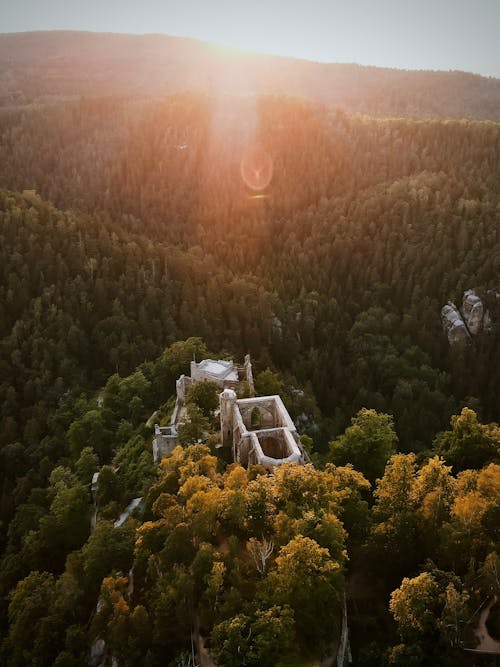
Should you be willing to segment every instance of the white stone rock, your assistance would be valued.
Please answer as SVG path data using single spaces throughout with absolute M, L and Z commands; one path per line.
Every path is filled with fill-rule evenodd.
M 466 343 L 470 340 L 470 336 L 466 326 L 457 308 L 454 303 L 449 302 L 442 308 L 441 315 L 443 328 L 447 334 L 449 343 L 453 345 Z
M 473 290 L 466 290 L 463 295 L 462 312 L 463 318 L 471 335 L 477 335 L 482 331 L 483 327 L 484 307 L 482 301 Z

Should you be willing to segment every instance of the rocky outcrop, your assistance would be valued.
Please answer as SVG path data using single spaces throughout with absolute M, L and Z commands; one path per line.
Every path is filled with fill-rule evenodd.
M 487 332 L 491 332 L 495 326 L 496 328 L 500 320 L 500 293 L 494 290 L 488 290 L 484 296 L 483 302 L 484 301 L 486 310 L 483 323 L 483 329 Z
M 453 345 L 461 344 L 462 345 L 467 344 L 470 340 L 470 334 L 457 308 L 454 303 L 449 302 L 442 308 L 441 315 L 443 328 L 447 335 L 449 343 Z
M 462 315 L 469 332 L 473 336 L 478 334 L 483 330 L 484 308 L 483 303 L 473 290 L 468 290 L 464 292 L 462 306 Z
M 490 333 L 493 329 L 494 322 L 498 320 L 497 314 L 500 309 L 500 293 L 488 291 L 483 300 L 472 289 L 464 292 L 461 310 L 451 301 L 442 308 L 441 313 L 443 328 L 451 345 L 469 343 L 473 337 L 483 333 Z M 493 310 L 493 314 L 489 311 Z

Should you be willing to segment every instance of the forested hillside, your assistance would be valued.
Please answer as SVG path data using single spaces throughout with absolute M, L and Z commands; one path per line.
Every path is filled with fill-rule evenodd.
M 440 322 L 441 305 L 472 288 L 481 296 L 500 289 L 500 124 L 491 121 L 386 119 L 357 116 L 299 98 L 177 94 L 158 99 L 116 96 L 0 108 L 0 216 L 1 592 L 2 656 L 7 665 L 84 665 L 89 645 L 101 637 L 120 664 L 182 664 L 192 628 L 201 634 L 220 665 L 237 665 L 239 645 L 249 666 L 318 659 L 338 637 L 343 594 L 347 593 L 357 665 L 470 665 L 462 647 L 474 645 L 475 609 L 498 589 L 499 380 L 500 350 L 499 313 L 491 309 L 492 327 L 463 347 L 450 347 Z M 282 395 L 316 467 L 284 468 L 274 477 L 225 465 L 216 455 L 217 419 L 194 409 L 182 444 L 205 443 L 179 450 L 155 472 L 151 462 L 151 412 L 168 421 L 176 381 L 194 355 L 240 358 L 251 352 L 259 392 Z M 255 145 L 273 166 L 269 184 L 255 191 L 245 181 L 241 163 Z M 125 505 L 142 496 L 142 515 L 113 528 Z M 90 495 L 90 478 L 101 470 L 97 499 Z M 290 561 L 303 564 L 290 580 Z M 99 520 L 90 535 L 93 511 Z M 429 613 L 419 614 L 420 599 Z
M 357 112 L 380 116 L 403 116 L 417 118 L 468 118 L 500 120 L 500 80 L 463 72 L 411 71 L 363 66 L 347 63 L 316 63 L 297 59 L 242 52 L 218 47 L 196 40 L 162 35 L 132 35 L 104 33 L 56 31 L 12 34 L 0 34 L 0 105 L 51 104 L 55 101 L 106 95 L 159 96 L 188 90 L 196 93 L 250 95 L 273 94 L 298 96 Z
M 155 420 L 168 420 L 175 377 L 187 369 L 190 358 L 209 354 L 201 339 L 193 338 L 171 345 L 156 360 L 142 364 L 130 376 L 111 375 L 98 399 L 64 397 L 50 420 L 43 459 L 15 444 L 2 448 L 7 476 L 20 475 L 12 494 L 16 507 L 8 528 L 0 570 L 4 639 L 0 652 L 7 665 L 86 665 L 90 649 L 110 663 L 113 657 L 122 665 L 188 665 L 193 641 L 206 647 L 220 666 L 302 664 L 337 651 L 343 595 L 347 594 L 352 644 L 357 665 L 470 664 L 462 648 L 474 646 L 475 610 L 498 591 L 498 506 L 500 470 L 498 464 L 499 426 L 481 424 L 472 410 L 464 409 L 432 443 L 432 450 L 418 464 L 414 454 L 395 454 L 399 443 L 390 415 L 363 408 L 344 433 L 330 444 L 329 451 L 317 467 L 286 464 L 270 476 L 262 467 L 226 466 L 217 454 L 218 420 L 205 394 L 188 396 L 188 417 L 179 427 L 182 445 L 154 471 L 151 453 L 151 432 L 144 420 L 156 406 Z M 314 401 L 269 368 L 255 375 L 256 392 L 280 391 L 295 417 L 302 410 L 314 411 Z M 119 516 L 132 498 L 143 498 L 139 509 L 126 519 Z M 498 610 L 493 609 L 489 629 L 498 634 Z M 23 457 L 32 465 L 25 475 L 17 466 Z M 90 480 L 97 469 L 100 476 L 91 496 Z M 303 444 L 311 448 L 312 439 L 304 433 Z M 475 469 L 464 469 L 465 456 Z M 438 454 L 455 464 L 453 471 Z M 188 445 L 202 438 L 207 444 Z M 394 623 L 383 606 L 389 607 Z
M 251 352 L 257 359 L 290 371 L 303 383 L 310 382 L 324 414 L 336 418 L 334 429 L 343 428 L 356 410 L 368 404 L 395 414 L 399 436 L 407 449 L 422 448 L 464 400 L 472 398 L 486 419 L 498 419 L 500 409 L 495 376 L 489 372 L 498 362 L 498 330 L 459 354 L 449 348 L 438 317 L 441 305 L 472 287 L 481 293 L 498 288 L 499 258 L 500 131 L 496 123 L 381 120 L 351 117 L 297 100 L 265 98 L 258 101 L 182 96 L 148 104 L 119 100 L 92 101 L 2 115 L 1 180 L 11 190 L 36 189 L 43 201 L 31 195 L 3 195 L 4 342 L 10 355 L 24 334 L 32 344 L 35 321 L 47 314 L 38 304 L 47 290 L 56 295 L 44 300 L 64 313 L 71 363 L 79 369 L 68 373 L 94 384 L 114 370 L 128 371 L 181 335 L 202 335 L 212 348 Z M 250 139 L 259 141 L 272 158 L 275 172 L 263 199 L 255 199 L 240 177 L 239 161 Z M 42 383 L 43 371 L 37 356 L 30 355 L 29 366 Z M 59 213 L 42 199 L 73 212 Z M 70 363 L 65 351 L 60 362 Z

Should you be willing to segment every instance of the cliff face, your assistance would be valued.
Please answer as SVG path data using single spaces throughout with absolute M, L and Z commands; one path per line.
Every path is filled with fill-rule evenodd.
M 464 344 L 468 343 L 473 337 L 483 333 L 490 333 L 492 330 L 492 317 L 489 310 L 485 305 L 482 299 L 472 289 L 464 292 L 461 309 L 459 310 L 455 304 L 450 301 L 442 308 L 441 313 L 443 328 L 451 345 Z M 495 302 L 500 300 L 500 294 L 491 292 L 488 292 L 487 296 L 490 302 L 493 295 Z
M 448 337 L 448 340 L 451 345 L 464 345 L 470 341 L 470 334 L 462 318 L 458 309 L 453 302 L 449 302 L 442 308 L 441 315 L 443 328 Z
M 471 335 L 476 335 L 482 331 L 483 327 L 484 311 L 485 311 L 483 303 L 473 290 L 469 290 L 464 293 L 462 307 L 462 314 L 466 325 Z

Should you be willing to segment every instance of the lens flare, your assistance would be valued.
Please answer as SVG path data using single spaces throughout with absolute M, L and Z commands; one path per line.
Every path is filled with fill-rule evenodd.
M 264 190 L 270 184 L 273 174 L 273 162 L 271 157 L 261 146 L 253 146 L 245 151 L 240 164 L 240 172 L 243 180 L 247 187 L 254 191 L 258 192 Z

